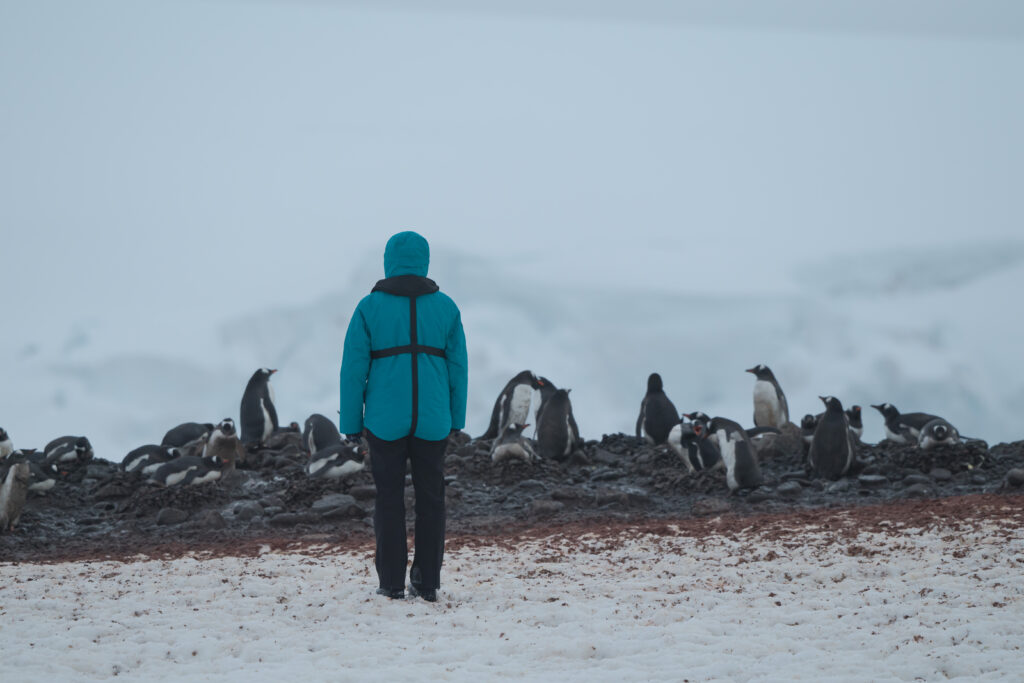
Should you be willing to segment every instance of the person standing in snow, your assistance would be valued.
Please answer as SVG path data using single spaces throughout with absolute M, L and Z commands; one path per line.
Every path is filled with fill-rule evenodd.
M 458 307 L 428 276 L 429 244 L 421 235 L 407 230 L 390 237 L 384 252 L 385 279 L 378 281 L 370 294 L 360 301 L 347 328 L 340 374 L 340 432 L 355 443 L 364 433 L 369 444 L 372 473 L 377 491 L 374 515 L 376 543 L 375 563 L 379 581 L 378 593 L 393 599 L 404 598 L 408 551 L 406 537 L 404 493 L 406 461 L 410 461 L 415 495 L 414 559 L 409 574 L 409 594 L 436 602 L 443 556 L 446 517 L 445 504 L 444 460 L 449 435 L 465 427 L 468 375 L 466 342 Z

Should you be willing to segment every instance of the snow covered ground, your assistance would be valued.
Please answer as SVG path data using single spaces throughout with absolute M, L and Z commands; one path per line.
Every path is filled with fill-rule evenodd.
M 375 595 L 370 550 L 341 552 L 313 544 L 303 553 L 265 552 L 257 556 L 33 565 L 0 564 L 0 677 L 6 681 L 78 680 L 117 677 L 132 680 L 441 680 L 520 679 L 578 681 L 663 680 L 874 680 L 1020 680 L 1024 675 L 1024 585 L 1018 580 L 1024 558 L 1024 533 L 996 522 L 951 526 L 939 521 L 924 530 L 883 523 L 880 531 L 839 534 L 834 526 L 778 535 L 752 526 L 738 532 L 692 536 L 661 528 L 657 533 L 567 534 L 513 542 L 479 540 L 448 552 L 440 603 L 390 602 Z

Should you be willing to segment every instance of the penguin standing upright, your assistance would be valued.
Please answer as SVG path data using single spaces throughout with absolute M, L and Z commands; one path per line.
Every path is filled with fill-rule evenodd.
M 30 481 L 30 465 L 25 462 L 19 462 L 11 465 L 0 489 L 0 531 L 13 531 L 21 515 L 25 502 Z
M 755 375 L 756 379 L 753 392 L 754 408 L 754 425 L 758 427 L 763 426 L 781 428 L 789 422 L 788 404 L 784 393 L 770 368 L 762 363 L 745 371 Z
M 809 463 L 816 473 L 829 479 L 838 479 L 847 473 L 855 457 L 854 437 L 850 430 L 848 417 L 844 412 L 841 402 L 835 397 L 820 397 L 827 409 L 818 421 L 808 454 Z
M 507 425 L 500 435 L 494 441 L 491 448 L 490 455 L 494 464 L 510 459 L 519 459 L 528 463 L 534 462 L 537 456 L 529 440 L 523 434 L 524 429 L 530 425 L 521 423 L 512 423 Z
M 13 443 L 7 432 L 2 428 L 0 428 L 0 461 L 4 460 L 9 455 L 14 451 Z
M 233 419 L 225 418 L 217 426 L 210 435 L 202 457 L 209 462 L 215 462 L 220 465 L 219 469 L 222 471 L 234 469 L 236 462 L 244 456 L 244 452 L 239 441 Z
M 918 446 L 923 450 L 929 450 L 939 446 L 944 446 L 955 445 L 961 443 L 960 435 L 957 429 L 947 421 L 941 418 L 937 418 L 926 423 L 920 431 L 918 439 Z
M 533 390 L 542 390 L 544 385 L 541 381 L 532 371 L 524 370 L 509 380 L 495 401 L 489 425 L 486 431 L 479 439 L 494 439 L 500 435 L 510 423 L 526 424 L 529 417 L 529 410 L 533 397 Z
M 537 429 L 537 442 L 541 457 L 557 460 L 563 460 L 576 448 L 580 441 L 579 433 L 573 415 L 572 407 L 568 389 L 558 389 L 545 402 Z
M 664 392 L 662 378 L 658 373 L 653 373 L 648 377 L 647 392 L 642 401 L 640 411 L 636 425 L 636 436 L 657 444 L 665 444 L 672 429 L 680 421 L 679 414 L 674 405 Z
M 273 389 L 270 384 L 270 377 L 277 371 L 261 367 L 251 377 L 244 391 L 240 408 L 240 416 L 242 440 L 245 444 L 259 445 L 278 429 L 278 419 L 274 401 Z
M 335 424 L 328 418 L 321 414 L 313 414 L 304 422 L 303 439 L 303 444 L 308 452 L 313 456 L 319 450 L 338 445 L 342 442 L 341 436 Z
M 886 438 L 894 443 L 903 444 L 917 443 L 922 428 L 930 421 L 936 419 L 942 419 L 937 416 L 924 413 L 910 413 L 902 414 L 892 403 L 886 403 L 871 406 L 881 413 L 885 421 Z
M 727 485 L 731 493 L 741 489 L 757 488 L 762 483 L 763 479 L 756 457 L 756 450 L 745 430 L 737 422 L 721 417 L 715 417 L 710 421 L 708 438 L 714 438 L 726 470 Z

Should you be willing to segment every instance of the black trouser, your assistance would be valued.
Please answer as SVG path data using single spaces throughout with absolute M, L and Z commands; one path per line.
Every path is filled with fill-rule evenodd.
M 415 497 L 415 548 L 410 580 L 418 589 L 435 590 L 440 586 L 440 573 L 443 557 L 446 518 L 445 505 L 444 463 L 447 440 L 431 441 L 408 437 L 393 441 L 383 441 L 367 431 L 373 476 L 377 491 L 374 516 L 376 543 L 375 562 L 381 589 L 404 590 L 408 553 L 406 533 L 404 496 L 406 460 L 410 460 Z

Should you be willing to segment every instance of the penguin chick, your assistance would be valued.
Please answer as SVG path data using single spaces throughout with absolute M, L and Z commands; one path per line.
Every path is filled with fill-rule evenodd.
M 529 424 L 513 423 L 507 426 L 499 437 L 493 442 L 490 454 L 492 462 L 496 464 L 505 460 L 516 458 L 531 464 L 537 457 L 535 451 L 527 438 L 523 436 L 522 432 Z

